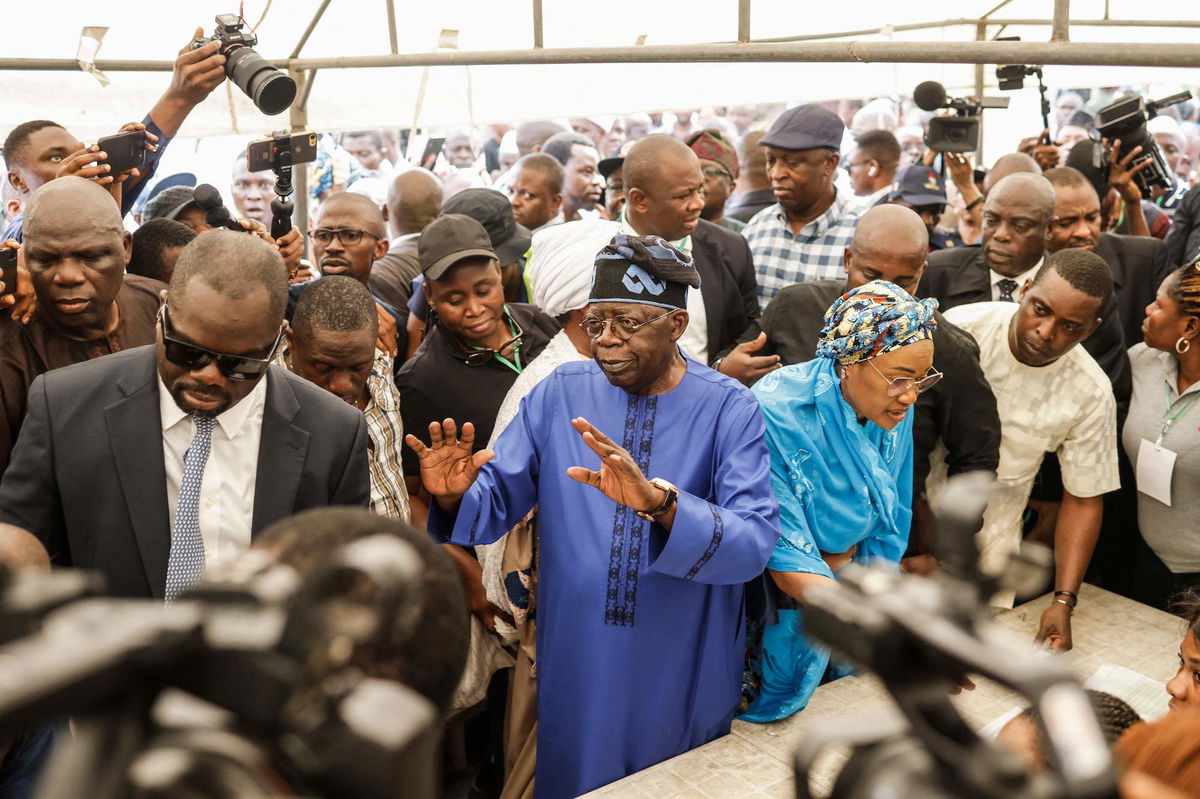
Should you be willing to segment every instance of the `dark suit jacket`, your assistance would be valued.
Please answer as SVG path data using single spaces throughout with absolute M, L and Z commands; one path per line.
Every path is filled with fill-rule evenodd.
M 741 335 L 760 314 L 757 298 L 757 278 L 749 246 L 743 237 L 727 229 L 701 219 L 692 236 L 692 255 L 701 279 L 700 291 L 704 301 L 707 320 L 708 355 L 710 362 L 716 359 L 718 353 L 733 345 Z
M 1200 257 L 1200 191 L 1193 187 L 1184 198 L 1175 212 L 1173 222 L 1165 242 L 1168 253 L 1168 260 L 1172 268 L 1177 268 Z
M 939 310 L 943 312 L 960 305 L 992 301 L 990 276 L 982 248 L 977 245 L 934 252 L 930 254 L 928 264 L 917 291 L 918 296 L 939 299 Z M 1131 393 L 1131 370 L 1115 293 L 1101 310 L 1102 322 L 1098 329 L 1081 344 L 1089 352 L 1109 377 L 1114 390 L 1119 416 L 1123 418 L 1122 409 L 1127 409 Z
M 40 538 L 56 564 L 103 572 L 110 594 L 161 598 L 164 594 L 170 539 L 155 348 L 147 345 L 38 376 L 29 392 L 27 416 L 0 488 L 0 521 L 27 529 Z M 253 510 L 252 535 L 278 520 L 313 506 L 368 504 L 367 429 L 362 414 L 323 390 L 273 365 L 268 375 Z
M 421 273 L 417 255 L 419 235 L 400 242 L 391 248 L 386 254 L 372 265 L 368 286 L 372 294 L 378 299 L 398 309 L 405 309 L 412 294 L 412 280 Z
M 1158 287 L 1172 269 L 1167 256 L 1167 248 L 1161 240 L 1153 237 L 1130 236 L 1102 233 L 1093 252 L 1105 260 L 1112 272 L 1116 293 L 1119 316 L 1126 346 L 1132 346 L 1143 341 L 1142 324 L 1145 318 L 1145 309 L 1155 299 Z

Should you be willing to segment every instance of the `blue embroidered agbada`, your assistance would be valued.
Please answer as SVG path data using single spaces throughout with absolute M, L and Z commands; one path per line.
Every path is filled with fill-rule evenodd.
M 518 522 L 535 503 L 539 506 L 538 749 L 535 785 L 538 799 L 564 799 L 584 793 L 727 733 L 738 703 L 743 662 L 743 583 L 760 574 L 778 537 L 778 508 L 769 486 L 769 462 L 759 407 L 748 389 L 691 360 L 679 386 L 659 396 L 636 396 L 612 386 L 593 361 L 564 364 L 528 394 L 462 503 L 454 524 L 435 511 L 430 518 L 430 530 L 462 546 L 492 542 Z M 641 520 L 633 511 L 565 475 L 571 465 L 595 469 L 598 459 L 570 424 L 581 415 L 631 453 L 647 477 L 662 477 L 681 489 L 672 531 Z

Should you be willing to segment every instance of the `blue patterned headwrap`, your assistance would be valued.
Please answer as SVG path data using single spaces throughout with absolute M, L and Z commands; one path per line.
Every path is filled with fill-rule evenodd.
M 700 288 L 701 279 L 690 256 L 676 249 L 665 240 L 656 236 L 632 236 L 618 234 L 595 257 L 592 282 L 589 294 L 589 303 L 610 302 L 631 302 L 673 309 L 686 309 L 687 288 Z
M 876 280 L 848 292 L 835 301 L 825 313 L 822 337 L 817 348 L 817 356 L 832 359 L 843 365 L 857 363 L 897 349 L 907 344 L 930 338 L 937 324 L 933 316 L 939 304 L 933 299 L 916 300 L 900 287 L 888 281 Z

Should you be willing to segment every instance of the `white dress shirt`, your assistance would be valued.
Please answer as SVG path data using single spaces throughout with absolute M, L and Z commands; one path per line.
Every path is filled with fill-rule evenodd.
M 1014 301 L 1019 302 L 1020 298 L 1019 294 L 1021 289 L 1027 281 L 1033 280 L 1041 266 L 1043 262 L 1044 258 L 1039 260 L 1036 264 L 1024 273 L 1014 278 L 1009 278 L 989 268 L 991 295 L 992 301 L 1000 301 L 1000 290 L 998 285 L 1001 280 L 1012 279 L 1017 285 L 1013 293 Z
M 268 376 L 260 381 L 250 394 L 217 417 L 211 436 L 211 447 L 202 477 L 198 513 L 200 530 L 204 544 L 206 566 L 228 561 L 240 555 L 250 545 L 257 469 Z M 172 530 L 174 525 L 183 471 L 183 458 L 194 436 L 193 418 L 179 408 L 160 377 L 158 383 L 168 508 Z

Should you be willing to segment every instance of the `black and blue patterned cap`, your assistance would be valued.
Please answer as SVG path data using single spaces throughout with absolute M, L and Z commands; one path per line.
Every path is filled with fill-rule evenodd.
M 605 302 L 636 303 L 672 309 L 686 309 L 688 287 L 699 288 L 701 284 L 693 259 L 657 236 L 631 236 L 622 234 L 616 236 L 595 258 L 592 284 L 589 293 L 589 303 Z

